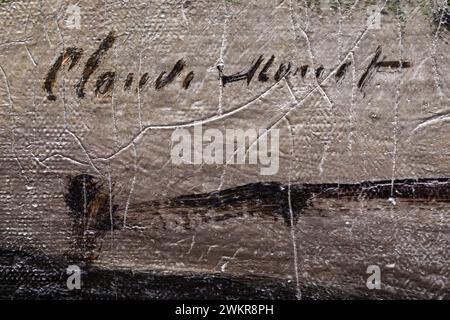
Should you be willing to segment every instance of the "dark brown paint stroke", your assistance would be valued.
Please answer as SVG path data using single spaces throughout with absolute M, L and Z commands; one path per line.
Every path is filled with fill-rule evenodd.
M 169 74 L 166 77 L 164 76 L 166 72 L 164 71 L 160 74 L 155 83 L 155 89 L 158 90 L 164 87 L 172 82 L 179 75 L 186 65 L 183 59 L 179 59 L 176 63 Z
M 117 206 L 113 204 L 114 201 L 113 196 L 100 180 L 88 174 L 82 174 L 68 178 L 67 191 L 64 197 L 65 202 L 68 209 L 68 213 L 72 220 L 72 234 L 75 240 L 73 249 L 70 258 L 86 262 L 89 262 L 96 258 L 96 255 L 99 249 L 99 244 L 97 240 L 105 235 L 108 230 L 118 229 L 119 225 L 114 223 L 114 216 L 117 210 Z
M 96 96 L 102 95 L 106 95 L 110 93 L 111 93 L 114 88 L 115 74 L 115 72 L 109 71 L 100 75 L 97 80 L 94 91 Z
M 129 73 L 127 76 L 127 77 L 124 84 L 124 89 L 125 91 L 129 91 L 131 87 L 134 77 L 134 73 Z
M 188 74 L 183 81 L 182 86 L 184 89 L 188 89 L 192 80 L 193 80 L 194 76 L 195 75 L 193 71 L 189 72 Z
M 305 78 L 306 75 L 309 67 L 308 65 L 304 65 L 300 67 L 300 73 L 302 78 Z
M 98 67 L 100 63 L 108 51 L 113 45 L 116 39 L 115 34 L 112 30 L 103 41 L 100 43 L 99 47 L 89 58 L 82 73 L 82 75 L 75 87 L 76 89 L 76 93 L 79 98 L 85 97 L 84 88 L 88 80 Z
M 144 73 L 141 77 L 139 81 L 138 88 L 139 86 L 139 90 L 143 89 L 144 85 L 145 86 L 149 79 L 149 75 L 148 73 Z
M 205 209 L 212 208 L 223 209 L 244 206 L 248 209 L 253 207 L 260 208 L 261 214 L 270 214 L 276 219 L 280 216 L 289 227 L 291 223 L 291 208 L 293 213 L 294 223 L 298 220 L 302 212 L 308 209 L 312 200 L 316 198 L 345 198 L 349 200 L 370 199 L 378 198 L 383 199 L 392 198 L 431 201 L 450 201 L 450 178 L 431 178 L 427 179 L 402 179 L 396 180 L 366 181 L 356 183 L 292 184 L 289 189 L 286 185 L 276 182 L 253 183 L 224 190 L 207 193 L 185 195 L 161 201 L 155 201 L 145 202 L 131 206 L 130 210 L 137 213 L 144 212 L 150 208 L 192 208 Z M 217 221 L 237 217 L 240 211 L 226 215 L 219 216 L 210 220 Z M 262 210 L 270 205 L 272 210 Z
M 80 59 L 82 55 L 83 51 L 81 48 L 71 47 L 66 49 L 64 53 L 60 54 L 48 72 L 44 82 L 44 90 L 46 91 L 48 100 L 55 101 L 57 97 L 53 93 L 53 88 L 56 81 L 57 75 L 62 66 L 66 65 L 70 60 L 70 64 L 68 68 L 69 72 L 74 66 L 76 66 Z

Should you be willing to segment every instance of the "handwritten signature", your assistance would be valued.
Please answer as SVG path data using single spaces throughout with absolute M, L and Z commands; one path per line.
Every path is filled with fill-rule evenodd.
M 256 76 L 258 82 L 267 82 L 271 78 L 268 73 L 273 66 L 275 61 L 274 54 L 266 61 L 262 54 L 251 65 L 247 71 L 230 74 L 225 74 L 223 65 L 217 66 L 219 80 L 223 87 L 234 82 L 244 81 L 249 85 Z M 58 56 L 45 77 L 43 88 L 47 95 L 48 100 L 55 101 L 57 98 L 53 91 L 57 78 L 58 73 L 63 67 L 67 66 L 69 72 L 79 63 L 84 52 L 82 48 L 70 47 Z M 84 98 L 86 85 L 101 63 L 105 58 L 109 50 L 113 46 L 116 39 L 114 32 L 110 32 L 101 42 L 97 50 L 90 55 L 86 62 L 80 78 L 75 86 L 75 92 L 78 98 Z M 362 92 L 374 74 L 382 68 L 401 69 L 411 67 L 411 63 L 407 61 L 390 61 L 382 57 L 382 47 L 378 46 L 368 66 L 358 81 L 358 87 Z M 160 90 L 172 83 L 185 72 L 186 66 L 184 59 L 179 59 L 169 72 L 162 71 L 154 82 L 154 90 Z M 115 71 L 107 71 L 97 76 L 93 91 L 96 97 L 110 95 L 116 84 L 117 75 Z M 281 62 L 271 77 L 277 82 L 284 77 L 297 76 L 305 78 L 310 68 L 309 64 L 295 67 L 292 62 Z M 351 62 L 343 62 L 335 72 L 335 79 L 338 84 L 344 79 Z M 193 70 L 184 75 L 181 86 L 184 90 L 188 89 L 195 75 Z M 142 91 L 150 79 L 149 73 L 144 73 L 138 80 L 136 90 Z M 130 91 L 134 81 L 134 73 L 128 73 L 123 84 L 123 91 Z M 325 71 L 324 65 L 313 69 L 314 75 L 317 79 L 321 79 Z M 259 75 L 255 75 L 260 68 Z

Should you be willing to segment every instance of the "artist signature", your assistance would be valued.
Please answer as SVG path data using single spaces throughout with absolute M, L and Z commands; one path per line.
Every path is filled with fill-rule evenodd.
M 275 61 L 274 55 L 267 59 L 261 54 L 250 66 L 246 71 L 229 74 L 225 74 L 224 65 L 217 65 L 218 77 L 223 87 L 231 83 L 243 81 L 249 86 L 253 79 L 259 82 L 266 82 L 271 79 L 276 82 L 285 77 L 297 77 L 305 78 L 308 72 L 313 72 L 313 76 L 319 80 L 323 77 L 326 70 L 323 64 L 313 69 L 308 65 L 294 66 L 292 62 L 280 62 L 278 67 L 274 67 Z M 58 72 L 65 66 L 70 72 L 81 60 L 84 50 L 76 47 L 69 47 L 57 57 L 47 73 L 44 81 L 43 88 L 47 95 L 48 100 L 55 101 L 57 98 L 53 90 L 57 79 Z M 97 50 L 91 54 L 85 63 L 81 76 L 75 86 L 75 92 L 78 98 L 84 98 L 86 85 L 99 66 L 115 43 L 116 37 L 114 32 L 110 32 L 101 42 Z M 155 90 L 160 90 L 173 83 L 175 79 L 182 77 L 181 87 L 186 91 L 195 77 L 194 71 L 186 71 L 186 63 L 184 59 L 179 59 L 169 72 L 163 70 L 152 83 Z M 382 47 L 378 46 L 368 66 L 358 81 L 358 87 L 362 92 L 374 74 L 382 68 L 401 69 L 410 67 L 411 63 L 407 61 L 389 61 L 382 57 Z M 92 89 L 96 97 L 109 96 L 117 84 L 118 78 L 116 72 L 112 70 L 99 74 Z M 143 73 L 135 83 L 134 73 L 128 73 L 123 84 L 123 90 L 129 93 L 135 84 L 135 92 L 143 91 L 148 84 L 150 79 L 149 73 Z M 343 62 L 334 74 L 337 83 L 341 83 L 345 76 L 351 62 Z

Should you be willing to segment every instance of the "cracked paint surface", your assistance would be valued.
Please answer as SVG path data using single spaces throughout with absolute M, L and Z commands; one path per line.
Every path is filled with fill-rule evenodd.
M 413 185 L 403 179 L 434 179 L 450 177 L 449 56 L 448 1 L 329 1 L 324 6 L 313 1 L 80 1 L 80 29 L 67 28 L 67 1 L 0 1 L 0 40 L 0 234 L 3 265 L 11 267 L 10 254 L 20 257 L 31 255 L 50 259 L 44 269 L 60 269 L 67 261 L 96 270 L 165 275 L 237 278 L 282 289 L 271 297 L 298 298 L 399 297 L 448 298 L 450 233 L 446 181 L 430 180 Z M 280 129 L 280 171 L 274 176 L 261 176 L 258 165 L 235 165 L 230 159 L 223 165 L 173 165 L 170 156 L 172 131 L 179 128 L 190 130 L 200 124 L 206 129 Z M 382 270 L 382 290 L 371 291 L 366 288 L 366 267 L 378 264 Z M 305 206 L 300 190 L 307 184 L 335 190 L 337 195 L 323 197 L 315 190 Z M 66 197 L 72 181 L 78 182 L 80 205 L 71 213 Z M 370 188 L 381 190 L 376 198 L 359 191 L 342 196 L 340 184 L 360 184 L 370 195 Z M 217 200 L 217 206 L 203 200 L 190 207 L 181 200 L 204 194 Z M 0 289 L 0 296 L 14 296 L 14 286 Z M 139 297 L 163 297 L 140 289 Z M 380 28 L 371 28 L 371 23 L 380 17 Z M 53 295 L 66 297 L 65 292 L 55 289 Z M 375 7 L 375 16 L 368 15 L 368 6 Z M 413 195 L 401 193 L 411 185 Z M 227 202 L 231 193 L 240 201 Z M 371 181 L 380 181 L 382 186 L 365 184 Z M 56 99 L 49 99 L 48 87 Z M 94 280 L 92 286 L 103 290 Z

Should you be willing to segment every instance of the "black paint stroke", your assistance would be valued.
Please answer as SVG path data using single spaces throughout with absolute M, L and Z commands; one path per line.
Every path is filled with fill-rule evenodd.
M 283 63 L 281 63 L 279 67 L 274 76 L 274 80 L 277 82 L 281 80 L 281 79 L 289 74 L 291 70 L 292 65 L 290 61 L 287 65 L 287 66 Z
M 443 27 L 448 31 L 450 31 L 450 10 L 449 6 L 447 6 L 439 9 L 434 13 L 434 17 L 433 21 L 437 29 Z
M 345 77 L 347 72 L 348 67 L 351 65 L 351 62 L 345 62 L 339 67 L 335 75 L 335 78 L 337 83 L 341 83 Z
M 305 78 L 306 75 L 309 67 L 308 65 L 304 65 L 300 67 L 300 73 L 302 78 Z
M 315 74 L 316 79 L 319 79 L 317 80 L 321 79 L 324 71 L 325 70 L 323 66 L 322 65 L 320 66 L 316 69 Z
M 263 61 L 264 60 L 262 54 L 257 60 L 250 68 L 247 74 L 247 85 L 249 85 L 255 73 Z
M 226 84 L 234 82 L 246 80 L 247 84 L 248 85 L 249 85 L 254 75 L 259 67 L 263 61 L 264 60 L 262 54 L 251 66 L 248 71 L 244 72 L 241 72 L 230 75 L 224 75 L 222 66 L 218 66 L 219 76 L 221 80 L 223 86 L 226 86 Z
M 409 68 L 412 66 L 411 62 L 407 61 L 381 61 L 377 63 L 377 67 L 379 68 L 383 68 L 400 69 Z
M 82 269 L 82 290 L 69 290 L 66 283 L 67 275 L 66 268 L 75 262 L 80 263 L 59 255 L 47 255 L 42 251 L 25 248 L 15 250 L 0 248 L 0 299 L 9 300 L 52 300 L 56 299 L 73 300 L 95 300 L 102 299 L 116 301 L 126 299 L 194 299 L 198 300 L 209 299 L 219 300 L 256 299 L 270 300 L 274 299 L 291 300 L 296 299 L 297 290 L 294 282 L 288 279 L 258 275 L 239 275 L 195 272 L 187 274 L 170 274 L 153 270 L 151 272 L 120 268 L 119 269 L 79 264 Z M 339 288 L 332 288 L 314 283 L 301 283 L 302 299 L 353 299 L 366 297 L 379 298 L 394 298 L 398 295 L 386 293 L 381 290 L 364 290 L 347 292 Z M 176 305 L 175 301 L 173 311 Z
M 377 69 L 377 65 L 382 52 L 382 47 L 378 46 L 374 55 L 366 70 L 363 74 L 358 82 L 358 85 L 357 85 L 361 92 L 363 90 L 374 73 Z
M 269 70 L 272 65 L 274 61 L 275 57 L 276 56 L 272 55 L 265 65 L 263 67 L 261 71 L 258 76 L 258 80 L 261 82 L 267 82 L 269 78 L 267 75 L 268 70 Z
M 97 178 L 88 174 L 81 174 L 73 177 L 69 177 L 67 188 L 67 192 L 64 197 L 65 202 L 69 210 L 69 214 L 74 220 L 77 223 L 83 224 L 84 228 L 91 228 L 97 230 L 109 230 L 113 227 L 111 224 L 109 190 L 106 190 L 104 183 L 100 182 Z M 113 205 L 112 209 L 113 213 L 117 207 Z

